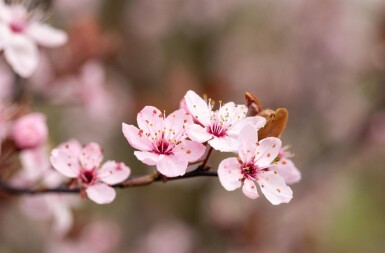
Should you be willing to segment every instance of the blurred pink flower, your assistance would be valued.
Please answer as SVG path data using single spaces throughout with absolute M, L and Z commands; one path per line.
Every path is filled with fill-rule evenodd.
M 285 183 L 284 179 L 275 171 L 269 171 L 267 170 L 278 155 L 281 147 L 281 143 L 280 139 L 273 137 L 269 137 L 258 141 L 257 130 L 251 125 L 247 125 L 242 130 L 239 136 L 239 158 L 227 158 L 220 163 L 218 171 L 219 180 L 224 188 L 229 191 L 233 191 L 241 186 L 243 181 L 243 192 L 248 198 L 255 199 L 259 197 L 254 180 L 258 183 L 262 192 L 265 196 L 274 206 L 283 203 L 288 203 L 292 198 L 292 190 Z
M 11 133 L 12 137 L 16 144 L 18 148 L 22 149 L 26 149 L 35 148 L 40 146 L 46 142 L 48 135 L 48 128 L 46 124 L 46 118 L 44 114 L 38 113 L 31 113 L 26 115 L 25 115 L 15 121 L 12 127 Z
M 238 146 L 237 137 L 242 128 L 246 124 L 251 123 L 258 129 L 264 126 L 266 122 L 265 118 L 259 116 L 251 117 L 246 117 L 247 109 L 245 105 L 236 105 L 232 102 L 230 102 L 220 106 L 219 110 L 213 112 L 213 106 L 210 99 L 207 104 L 200 96 L 198 96 L 195 92 L 190 90 L 185 94 L 185 100 L 188 110 L 201 125 L 196 124 L 192 124 L 187 127 L 187 134 L 191 139 L 202 143 L 207 141 L 213 149 L 225 152 L 233 152 L 237 150 Z
M 301 179 L 301 174 L 300 172 L 293 162 L 288 158 L 292 157 L 291 153 L 287 152 L 287 148 L 284 148 L 279 151 L 278 156 L 273 166 L 269 167 L 268 171 L 276 171 L 280 176 L 284 178 L 286 184 L 291 184 L 299 182 Z
M 193 162 L 199 159 L 205 153 L 205 146 L 195 141 L 186 140 L 185 126 L 192 123 L 192 117 L 182 109 L 175 111 L 166 117 L 156 108 L 151 106 L 147 106 L 137 115 L 137 122 L 140 129 L 132 125 L 122 124 L 122 130 L 130 145 L 136 149 L 141 150 L 133 152 L 139 160 L 148 165 L 156 165 L 159 172 L 168 177 L 174 177 L 184 175 L 186 171 L 189 162 Z
M 107 161 L 100 167 L 103 157 L 102 150 L 98 144 L 94 143 L 90 143 L 82 148 L 79 142 L 75 140 L 73 140 L 59 146 L 51 152 L 51 162 L 54 168 L 62 174 L 68 177 L 78 179 L 79 184 L 86 189 L 85 191 L 89 199 L 99 204 L 105 204 L 110 203 L 115 199 L 116 193 L 114 189 L 110 185 L 116 184 L 121 182 L 128 178 L 131 172 L 129 167 L 122 163 L 117 163 L 114 161 Z
M 3 0 L 0 0 L 0 49 L 3 49 L 5 57 L 16 73 L 23 77 L 30 77 L 38 66 L 39 56 L 38 49 L 36 44 L 47 47 L 55 47 L 63 45 L 67 40 L 67 35 L 63 32 L 43 23 L 38 20 L 42 18 L 33 13 L 28 12 L 27 8 L 21 3 L 17 3 L 13 2 L 9 5 L 5 4 Z

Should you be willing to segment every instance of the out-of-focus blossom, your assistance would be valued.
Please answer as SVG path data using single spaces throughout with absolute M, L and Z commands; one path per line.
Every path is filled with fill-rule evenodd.
M 91 252 L 96 253 L 107 253 L 111 252 L 116 248 L 119 243 L 121 236 L 121 232 L 119 227 L 116 223 L 109 221 L 97 221 L 89 224 L 82 230 L 80 236 L 74 240 L 66 239 L 50 241 L 47 248 L 47 253 L 71 253 L 75 252 L 80 253 L 87 253 Z
M 141 151 L 135 151 L 134 154 L 139 160 L 148 165 L 156 165 L 158 171 L 168 177 L 174 177 L 184 175 L 186 171 L 189 162 L 193 162 L 199 159 L 205 153 L 205 146 L 200 143 L 194 141 L 186 140 L 187 136 L 185 130 L 185 126 L 192 123 L 192 117 L 182 109 L 177 110 L 166 117 L 161 111 L 154 107 L 150 106 L 146 106 L 139 113 L 137 117 L 137 122 L 140 129 L 132 125 L 122 123 L 122 130 L 124 134 L 131 146 Z
M 301 174 L 297 167 L 295 165 L 290 158 L 293 155 L 289 152 L 287 152 L 287 148 L 284 148 L 280 150 L 276 159 L 273 166 L 268 169 L 270 171 L 276 171 L 280 176 L 284 178 L 286 184 L 293 184 L 299 182 L 301 179 Z
M 44 144 L 47 139 L 48 135 L 48 129 L 46 123 L 46 118 L 43 114 L 39 113 L 30 113 L 30 114 L 23 116 L 15 121 L 12 127 L 11 133 L 12 137 L 16 144 L 18 148 L 22 149 L 26 149 L 35 148 Z
M 90 143 L 82 148 L 82 147 L 78 141 L 73 140 L 59 146 L 52 151 L 50 160 L 54 168 L 62 174 L 68 177 L 77 179 L 79 184 L 84 188 L 88 198 L 99 204 L 105 204 L 110 203 L 115 199 L 116 193 L 114 189 L 110 185 L 119 183 L 127 179 L 131 172 L 129 167 L 122 163 L 117 163 L 114 161 L 108 161 L 101 165 L 103 158 L 102 150 L 98 144 L 94 143 Z
M 236 105 L 232 102 L 230 102 L 220 106 L 219 110 L 213 111 L 213 106 L 210 99 L 207 104 L 203 99 L 190 89 L 185 96 L 185 101 L 189 111 L 200 124 L 192 124 L 187 127 L 187 134 L 191 139 L 202 143 L 207 141 L 214 149 L 224 152 L 235 152 L 238 148 L 237 138 L 243 126 L 250 123 L 258 129 L 264 126 L 266 122 L 265 118 L 259 116 L 251 117 L 246 117 L 247 109 L 245 105 Z
M 40 21 L 41 17 L 36 13 L 29 12 L 26 7 L 21 3 L 17 3 L 5 4 L 3 0 L 0 0 L 0 47 L 4 52 L 4 56 L 16 73 L 23 77 L 30 77 L 38 66 L 39 56 L 37 45 L 48 47 L 55 47 L 63 45 L 67 40 L 67 35 L 63 32 L 43 23 Z
M 226 190 L 231 191 L 235 190 L 243 185 L 242 189 L 244 194 L 251 199 L 255 199 L 259 197 L 254 180 L 258 183 L 262 192 L 265 196 L 274 206 L 283 203 L 288 203 L 292 198 L 292 190 L 285 183 L 284 179 L 275 171 L 267 171 L 278 154 L 282 145 L 280 139 L 273 137 L 269 137 L 258 141 L 257 130 L 251 125 L 246 125 L 242 130 L 239 136 L 239 158 L 228 158 L 222 161 L 219 166 L 218 173 L 219 179 L 222 185 Z
M 153 252 L 162 253 L 188 253 L 193 251 L 194 245 L 194 234 L 192 230 L 184 224 L 174 221 L 169 221 L 169 222 L 155 226 L 142 240 L 140 243 L 138 253 L 149 253 Z

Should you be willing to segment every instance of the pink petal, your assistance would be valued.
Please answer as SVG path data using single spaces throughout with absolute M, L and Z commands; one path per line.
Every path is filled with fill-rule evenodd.
M 198 142 L 186 140 L 184 140 L 174 148 L 173 152 L 177 159 L 182 161 L 193 162 L 197 160 L 202 157 L 205 152 L 206 148 L 205 145 L 202 144 Z
M 6 45 L 4 51 L 5 57 L 8 62 L 12 67 L 14 71 L 24 78 L 31 76 L 36 69 L 38 65 L 39 59 L 39 55 L 37 47 L 29 38 L 19 35 L 12 35 Z
M 26 29 L 26 33 L 36 41 L 39 45 L 47 47 L 57 47 L 63 45 L 67 42 L 68 38 L 67 34 L 66 33 L 62 31 L 45 24 L 34 22 L 29 25 L 27 31 Z
M 184 131 L 184 125 L 188 125 L 193 123 L 192 116 L 184 110 L 183 109 L 179 109 L 168 115 L 164 122 L 164 126 L 166 129 L 166 139 L 172 139 L 173 136 L 177 135 L 182 131 Z
M 258 137 L 256 128 L 251 125 L 252 124 L 246 124 L 240 133 L 238 137 L 239 147 L 238 149 L 240 158 L 244 162 L 248 162 L 254 157 L 256 148 L 257 148 Z
M 76 178 L 79 174 L 80 170 L 79 157 L 81 150 L 81 146 L 79 142 L 73 140 L 68 142 L 61 145 L 55 149 L 51 151 L 50 161 L 53 166 L 57 171 L 66 176 L 72 178 Z
M 236 152 L 238 149 L 238 143 L 237 139 L 229 136 L 225 136 L 227 137 L 220 137 L 222 138 L 215 137 L 207 142 L 211 145 L 209 146 L 213 147 L 216 150 L 223 152 Z
M 207 132 L 206 128 L 196 124 L 192 124 L 188 126 L 187 125 L 186 131 L 188 136 L 191 140 L 203 143 L 207 141 L 212 138 L 212 136 L 211 134 Z
M 160 155 L 155 153 L 149 152 L 147 152 L 135 151 L 134 154 L 137 158 L 139 160 L 148 165 L 152 166 L 156 164 L 160 159 Z
M 263 117 L 259 116 L 256 116 L 252 117 L 247 117 L 240 120 L 234 123 L 230 129 L 228 130 L 228 134 L 231 135 L 238 135 L 246 125 L 251 124 L 256 130 L 257 131 L 261 128 L 266 124 L 266 119 Z
M 117 163 L 114 161 L 107 161 L 97 172 L 98 178 L 103 182 L 110 185 L 117 184 L 122 182 L 128 178 L 131 172 L 130 168 L 128 167 L 123 163 Z
M 226 190 L 231 191 L 232 191 L 240 187 L 241 187 L 241 180 L 243 176 L 241 172 L 241 166 L 237 159 L 233 157 L 232 158 L 228 158 L 224 160 L 219 164 L 218 173 L 219 180 L 221 184 Z
M 111 187 L 103 183 L 98 183 L 91 186 L 87 187 L 85 191 L 86 191 L 88 198 L 98 204 L 106 204 L 110 203 L 115 199 L 116 195 L 116 194 L 115 190 Z
M 186 104 L 189 111 L 199 122 L 206 126 L 210 124 L 210 110 L 207 103 L 198 95 L 193 91 L 189 90 L 186 94 L 184 98 L 185 98 Z
M 188 164 L 188 162 L 186 161 L 181 161 L 177 159 L 178 158 L 172 155 L 171 155 L 169 156 L 165 156 L 156 164 L 157 168 L 158 171 L 162 174 L 168 177 L 175 177 L 185 175 Z
M 151 106 L 146 106 L 138 113 L 137 118 L 138 127 L 146 133 L 148 133 L 152 135 L 158 131 L 162 131 L 163 123 L 163 113 L 155 107 Z
M 273 166 L 268 169 L 271 171 L 277 171 L 280 176 L 284 178 L 286 184 L 293 184 L 299 182 L 301 179 L 301 173 L 290 159 L 283 158 L 279 161 Z
M 248 198 L 255 199 L 259 197 L 259 196 L 255 183 L 253 181 L 246 179 L 242 188 L 242 190 L 245 196 L 250 197 Z
M 271 171 L 264 171 L 266 172 L 259 173 L 257 181 L 260 187 L 262 192 L 265 196 L 273 205 L 277 205 L 283 203 L 288 203 L 292 199 L 293 195 L 291 188 L 286 185 L 284 180 L 278 173 Z
M 135 126 L 122 123 L 122 130 L 124 135 L 128 141 L 130 145 L 136 149 L 143 151 L 148 151 L 152 150 L 152 144 L 142 131 L 135 127 Z
M 79 160 L 83 168 L 84 169 L 91 170 L 99 167 L 103 159 L 103 151 L 100 146 L 96 143 L 89 143 L 82 149 Z
M 273 137 L 268 137 L 258 142 L 260 143 L 257 147 L 255 154 L 255 164 L 261 168 L 265 168 L 269 166 L 273 160 L 277 157 L 282 145 L 281 140 L 277 138 Z

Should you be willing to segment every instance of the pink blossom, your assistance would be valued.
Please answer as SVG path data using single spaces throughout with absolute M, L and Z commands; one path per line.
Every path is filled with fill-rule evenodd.
M 185 126 L 192 123 L 192 117 L 182 109 L 180 109 L 172 113 L 167 117 L 156 108 L 151 106 L 147 106 L 137 115 L 137 122 L 140 129 L 132 125 L 122 124 L 122 129 L 124 134 L 131 146 L 141 151 L 135 151 L 134 154 L 139 160 L 148 165 L 156 165 L 158 171 L 168 177 L 174 177 L 184 175 L 187 169 L 188 163 L 198 160 L 205 152 L 205 145 L 194 141 L 186 140 Z
M 35 148 L 44 144 L 47 139 L 48 133 L 48 129 L 46 123 L 46 118 L 44 114 L 38 113 L 32 113 L 25 115 L 15 121 L 12 127 L 11 134 L 12 138 L 15 142 L 18 148 L 23 149 Z
M 269 168 L 270 171 L 276 171 L 280 176 L 284 178 L 286 184 L 291 184 L 299 182 L 301 179 L 301 174 L 297 167 L 295 165 L 290 158 L 292 156 L 290 152 L 287 152 L 286 148 L 284 148 L 279 151 L 277 158 L 275 160 L 274 165 Z
M 115 199 L 116 193 L 114 189 L 110 185 L 117 184 L 127 179 L 131 171 L 129 167 L 122 163 L 118 163 L 114 161 L 107 161 L 100 167 L 103 157 L 102 150 L 98 144 L 94 143 L 90 143 L 83 147 L 75 140 L 71 140 L 52 150 L 50 159 L 54 168 L 62 174 L 71 178 L 77 179 L 79 184 L 84 188 L 88 198 L 99 204 L 105 204 L 110 203 Z
M 284 179 L 279 175 L 277 171 L 270 171 L 268 170 L 275 158 L 277 157 L 282 145 L 280 139 L 273 137 L 269 137 L 258 141 L 257 130 L 251 125 L 247 125 L 242 130 L 239 136 L 239 158 L 228 158 L 222 161 L 219 166 L 218 173 L 220 182 L 225 189 L 229 191 L 235 190 L 243 185 L 242 189 L 244 194 L 251 199 L 255 199 L 259 197 L 254 180 L 258 183 L 262 192 L 265 196 L 273 205 L 277 205 L 281 203 L 288 203 L 292 198 L 292 190 L 285 183 Z
M 37 12 L 33 13 L 28 11 L 26 7 L 20 3 L 5 4 L 3 0 L 0 0 L 0 49 L 4 50 L 5 57 L 16 73 L 23 77 L 30 77 L 38 66 L 39 56 L 37 45 L 48 47 L 55 47 L 63 45 L 67 40 L 67 35 L 63 32 L 41 22 L 42 17 L 39 17 Z
M 232 101 L 223 105 L 220 102 L 220 106 L 219 110 L 213 111 L 213 106 L 210 99 L 207 103 L 194 92 L 190 90 L 186 94 L 184 98 L 188 109 L 195 119 L 199 121 L 200 124 L 191 124 L 187 129 L 187 133 L 190 139 L 203 143 L 207 141 L 214 149 L 224 152 L 236 152 L 238 145 L 237 136 L 238 136 L 242 127 L 249 123 L 253 125 L 257 130 L 264 126 L 266 122 L 265 118 L 259 116 L 251 117 L 246 117 L 247 107 L 243 105 L 235 105 Z

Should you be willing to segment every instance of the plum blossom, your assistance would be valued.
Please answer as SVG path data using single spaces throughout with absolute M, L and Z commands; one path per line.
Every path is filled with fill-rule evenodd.
M 131 171 L 129 167 L 122 163 L 118 163 L 114 161 L 107 161 L 101 167 L 101 163 L 103 159 L 103 152 L 99 145 L 95 143 L 90 143 L 83 147 L 74 139 L 63 144 L 52 150 L 50 159 L 53 166 L 56 170 L 65 176 L 76 179 L 84 190 L 88 198 L 99 204 L 105 204 L 110 203 L 115 199 L 116 193 L 114 189 L 110 185 L 121 183 L 129 177 Z
M 237 137 L 245 124 L 252 124 L 257 130 L 264 126 L 266 122 L 265 118 L 259 116 L 251 117 L 246 117 L 247 107 L 243 105 L 237 105 L 232 102 L 225 103 L 224 105 L 220 104 L 219 110 L 213 111 L 213 105 L 210 99 L 207 104 L 200 96 L 198 96 L 195 92 L 190 90 L 185 94 L 185 102 L 189 111 L 200 124 L 192 124 L 187 127 L 187 133 L 189 138 L 195 141 L 202 143 L 208 141 L 211 147 L 222 152 L 236 152 L 238 145 Z
M 158 171 L 168 177 L 173 177 L 185 175 L 188 164 L 197 160 L 205 153 L 205 146 L 200 143 L 186 139 L 187 137 L 185 130 L 185 126 L 192 123 L 192 118 L 190 114 L 181 109 L 175 111 L 166 117 L 161 111 L 154 107 L 150 106 L 146 106 L 137 116 L 137 121 L 139 128 L 123 123 L 122 130 L 125 136 L 132 147 L 139 150 L 134 152 L 135 155 L 139 160 L 148 165 L 156 165 Z
M 29 149 L 38 147 L 45 143 L 47 139 L 48 135 L 48 128 L 46 122 L 46 118 L 44 114 L 38 113 L 31 113 L 26 115 L 25 115 L 15 121 L 12 127 L 11 134 L 12 138 L 15 142 L 17 147 L 21 149 Z
M 235 190 L 243 185 L 242 189 L 244 194 L 251 199 L 255 199 L 259 197 L 254 180 L 258 183 L 262 192 L 265 196 L 274 206 L 283 203 L 288 203 L 292 198 L 292 190 L 286 184 L 283 177 L 279 175 L 277 171 L 270 171 L 268 170 L 275 158 L 277 157 L 282 145 L 280 139 L 273 137 L 269 137 L 258 141 L 257 130 L 251 125 L 246 125 L 242 130 L 239 136 L 239 157 L 228 158 L 222 161 L 219 166 L 218 173 L 220 182 L 225 189 L 229 191 Z
M 2 0 L 0 0 L 0 50 L 3 50 L 5 58 L 12 67 L 16 73 L 23 77 L 30 77 L 38 66 L 39 56 L 37 45 L 48 47 L 55 47 L 63 45 L 67 40 L 67 35 L 63 32 L 41 22 L 41 16 L 36 11 L 34 12 L 28 11 L 26 6 L 22 3 L 18 2 L 12 2 L 11 4 L 7 4 Z
M 301 179 L 301 174 L 300 172 L 293 162 L 289 158 L 293 156 L 290 152 L 287 151 L 287 147 L 285 147 L 280 150 L 276 159 L 275 160 L 274 165 L 269 168 L 270 171 L 276 171 L 280 176 L 284 178 L 286 184 L 293 184 L 299 182 Z

